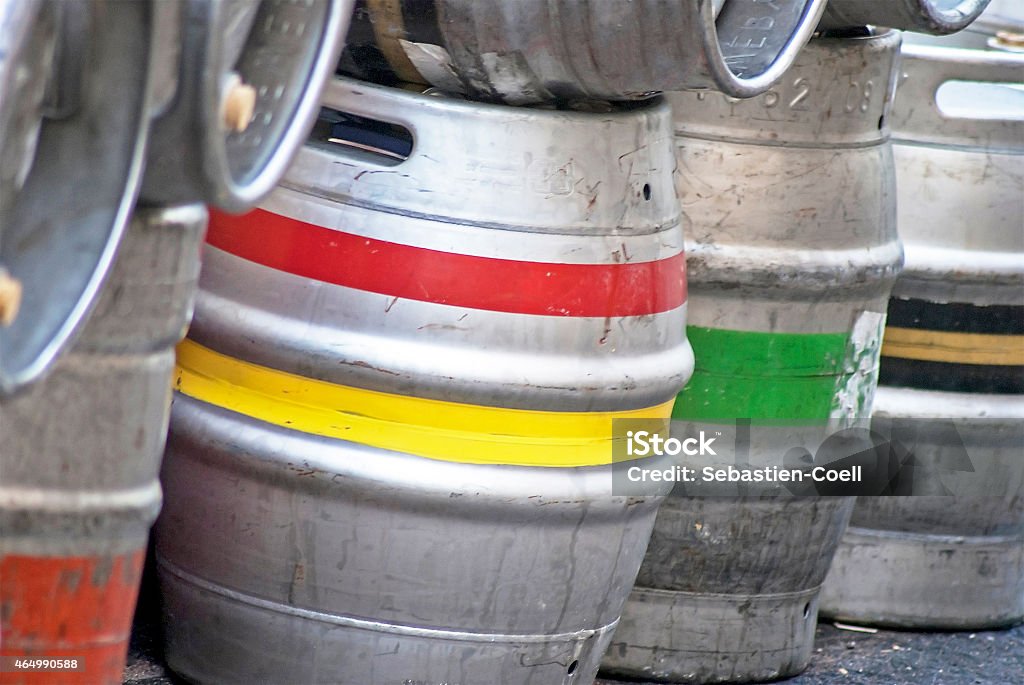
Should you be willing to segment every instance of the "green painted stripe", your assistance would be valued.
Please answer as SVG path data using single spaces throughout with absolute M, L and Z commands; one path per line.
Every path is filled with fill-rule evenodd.
M 806 420 L 827 420 L 833 411 L 838 389 L 847 383 L 857 371 L 858 360 L 851 350 L 849 333 L 809 334 L 769 333 L 695 327 L 689 327 L 687 333 L 694 351 L 696 366 L 690 382 L 677 398 L 673 411 L 673 418 L 695 420 L 731 420 L 736 418 Z
M 756 377 L 779 376 L 785 377 L 833 375 L 852 371 L 847 354 L 850 336 L 847 332 L 818 334 L 768 333 L 689 326 L 686 332 L 696 355 L 696 372 Z

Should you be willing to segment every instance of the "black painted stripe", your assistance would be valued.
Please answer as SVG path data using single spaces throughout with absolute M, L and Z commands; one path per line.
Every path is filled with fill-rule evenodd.
M 921 299 L 903 298 L 893 298 L 889 301 L 887 322 L 888 326 L 951 332 L 1017 335 L 1024 335 L 1024 306 L 1002 305 L 983 306 L 965 303 L 936 303 Z
M 1006 366 L 963 364 L 957 364 L 888 357 L 883 356 L 880 361 L 879 385 L 907 387 L 929 390 L 980 393 L 997 393 L 1020 394 L 1024 393 L 1024 366 Z

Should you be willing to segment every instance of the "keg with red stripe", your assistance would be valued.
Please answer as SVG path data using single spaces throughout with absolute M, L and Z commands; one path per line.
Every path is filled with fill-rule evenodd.
M 199 252 L 207 216 L 202 205 L 135 211 L 111 271 L 110 277 L 74 346 L 41 381 L 0 402 L 4 439 L 0 459 L 0 684 L 118 685 L 121 681 L 149 529 L 160 507 L 161 493 L 157 477 L 166 434 L 175 344 L 184 334 L 198 280 Z
M 860 498 L 824 589 L 823 611 L 840 619 L 905 628 L 970 630 L 1010 625 L 1024 620 L 1024 352 L 1024 93 L 1019 89 L 1024 70 L 1024 55 L 1001 51 L 938 46 L 934 44 L 904 46 L 904 80 L 897 92 L 894 115 L 894 147 L 900 194 L 899 229 L 906 244 L 906 267 L 890 299 L 874 425 L 880 435 L 896 435 L 918 465 L 901 491 L 912 497 Z
M 612 492 L 612 419 L 665 419 L 694 362 L 685 334 L 685 268 L 667 108 L 663 103 L 588 113 L 489 106 L 337 79 L 328 88 L 321 122 L 283 182 L 258 211 L 239 217 L 213 213 L 193 329 L 179 349 L 176 399 L 163 477 L 168 501 L 157 527 L 157 554 L 165 605 L 168 662 L 180 674 L 200 682 L 462 683 L 590 682 L 643 556 L 660 496 L 624 497 Z
M 693 378 L 675 402 L 673 427 L 716 434 L 721 459 L 786 468 L 793 454 L 798 464 L 813 464 L 832 433 L 859 424 L 869 412 L 877 380 L 880 340 L 888 297 L 903 257 L 895 231 L 895 187 L 887 124 L 900 38 L 896 31 L 812 39 L 782 83 L 760 97 L 741 102 L 718 93 L 675 93 L 668 96 L 674 110 L 678 162 L 677 185 L 684 212 L 692 221 L 687 248 L 691 292 L 688 335 L 697 359 Z M 800 673 L 811 659 L 819 590 L 852 508 L 852 497 L 803 497 L 778 479 L 721 497 L 670 497 L 662 504 L 646 557 L 604 663 L 610 673 L 665 682 L 747 682 L 772 680 Z

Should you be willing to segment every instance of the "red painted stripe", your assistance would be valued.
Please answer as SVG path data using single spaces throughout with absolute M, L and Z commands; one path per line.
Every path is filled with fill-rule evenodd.
M 616 317 L 652 314 L 677 308 L 686 301 L 685 255 L 681 253 L 658 261 L 611 264 L 569 264 L 519 261 L 450 253 L 375 239 L 333 230 L 261 210 L 236 217 L 211 209 L 207 242 L 214 247 L 259 264 L 315 280 L 406 299 L 500 312 L 573 317 Z
M 122 682 L 133 616 L 144 559 L 144 550 L 140 549 L 126 554 L 101 554 L 77 557 L 43 557 L 7 555 L 0 558 L 0 655 L 10 657 L 46 657 L 75 658 L 85 661 L 81 670 L 61 672 L 0 672 L 0 685 L 116 685 Z

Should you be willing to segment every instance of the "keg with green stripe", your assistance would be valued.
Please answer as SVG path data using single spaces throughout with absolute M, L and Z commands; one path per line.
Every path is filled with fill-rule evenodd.
M 998 50 L 999 42 L 975 37 L 950 39 L 955 45 L 996 46 L 991 50 L 911 44 L 904 46 L 904 75 L 894 107 L 894 148 L 900 193 L 899 229 L 906 246 L 906 268 L 897 283 L 889 307 L 873 426 L 879 434 L 917 435 L 905 441 L 918 466 L 900 491 L 916 496 L 859 499 L 823 594 L 823 612 L 847 620 L 905 628 L 978 629 L 1008 625 L 1024 619 L 1024 309 L 1024 97 L 1019 85 L 1024 72 L 1024 54 Z
M 178 355 L 179 370 L 164 478 L 168 504 L 157 526 L 157 554 L 165 605 L 169 665 L 199 682 L 434 683 L 583 683 L 592 681 L 642 559 L 661 494 L 629 498 L 612 492 L 612 420 L 646 417 L 663 426 L 694 362 L 685 334 L 685 261 L 678 203 L 673 186 L 670 110 L 663 101 L 590 113 L 491 106 L 337 79 L 326 90 L 322 120 L 278 189 L 253 214 L 212 216 L 194 324 Z
M 680 425 L 732 434 L 742 427 L 750 434 L 748 462 L 781 464 L 781 450 L 796 450 L 810 458 L 831 431 L 852 425 L 869 412 L 876 383 L 885 306 L 903 257 L 895 232 L 895 189 L 887 122 L 900 38 L 896 32 L 866 33 L 860 37 L 812 39 L 782 84 L 753 100 L 738 101 L 716 93 L 672 93 L 676 131 L 677 185 L 685 215 L 692 221 L 687 238 L 690 301 L 688 334 L 697 360 L 693 379 L 676 400 L 673 415 Z M 650 547 L 603 666 L 611 673 L 670 682 L 743 682 L 774 679 L 800 672 L 810 660 L 820 587 L 852 506 L 852 498 L 672 497 L 660 509 Z

